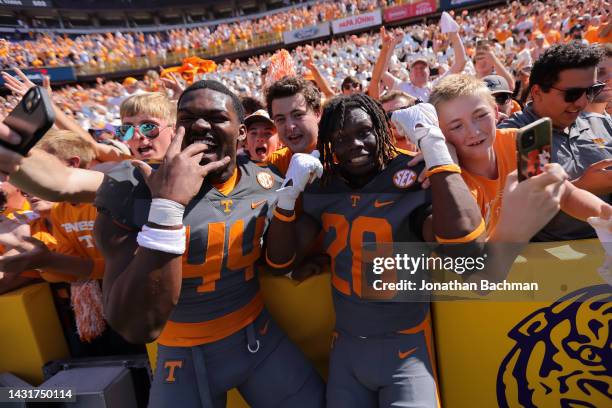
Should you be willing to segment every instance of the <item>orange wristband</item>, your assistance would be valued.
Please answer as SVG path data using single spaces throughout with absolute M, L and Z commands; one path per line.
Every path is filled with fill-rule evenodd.
M 425 177 L 430 177 L 431 175 L 443 172 L 448 172 L 457 173 L 461 174 L 461 169 L 458 165 L 454 164 L 447 164 L 449 165 L 444 165 L 436 167 L 426 171 L 425 175 L 427 176 Z
M 284 215 L 279 212 L 278 211 L 276 207 L 273 211 L 273 213 L 274 217 L 275 217 L 281 221 L 286 222 L 291 222 L 295 221 L 296 217 L 295 212 L 290 216 L 288 216 Z
M 474 240 L 483 233 L 485 232 L 485 224 L 484 219 L 481 219 L 480 225 L 474 230 L 468 234 L 462 237 L 449 239 L 440 237 L 436 235 L 437 242 L 442 243 L 465 243 L 470 242 Z

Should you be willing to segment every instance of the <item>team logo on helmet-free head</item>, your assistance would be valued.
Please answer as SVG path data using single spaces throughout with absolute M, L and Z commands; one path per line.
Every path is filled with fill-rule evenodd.
M 497 378 L 497 398 L 500 407 L 531 407 L 535 408 L 556 407 L 588 407 L 597 408 L 612 405 L 612 288 L 607 285 L 597 285 L 578 290 L 563 297 L 550 306 L 537 310 L 511 329 L 508 336 L 517 343 L 504 359 L 500 367 Z

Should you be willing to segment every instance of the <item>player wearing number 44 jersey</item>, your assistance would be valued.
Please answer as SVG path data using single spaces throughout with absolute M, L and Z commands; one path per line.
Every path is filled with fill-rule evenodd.
M 416 181 L 419 168 L 407 167 L 412 157 L 397 153 L 391 142 L 391 134 L 382 106 L 366 95 L 339 96 L 328 102 L 323 112 L 319 126 L 318 153 L 313 155 L 296 154 L 292 158 L 270 228 L 266 255 L 269 265 L 281 272 L 289 268 L 302 257 L 311 239 L 322 230 L 324 237 L 324 246 L 332 261 L 333 298 L 336 311 L 336 329 L 332 346 L 327 393 L 327 407 L 432 407 L 438 405 L 428 303 L 377 302 L 366 299 L 367 284 L 362 278 L 363 244 L 367 242 L 387 243 L 398 242 L 446 241 L 469 242 L 481 237 L 484 227 L 479 211 L 450 155 L 436 120 L 428 116 L 422 104 L 411 108 L 414 118 L 410 136 L 424 154 L 432 192 L 421 190 Z M 295 201 L 304 190 L 304 214 L 296 215 L 293 209 Z M 306 187 L 309 180 L 322 174 L 322 179 Z M 321 161 L 316 157 L 320 151 Z
M 264 309 L 256 275 L 255 265 L 260 256 L 263 237 L 280 179 L 270 169 L 236 157 L 237 144 L 245 135 L 242 106 L 236 96 L 223 85 L 214 81 L 199 81 L 184 91 L 178 103 L 177 133 L 162 164 L 153 169 L 144 163 L 124 164 L 110 172 L 99 190 L 96 202 L 100 212 L 95 227 L 96 239 L 107 260 L 104 284 L 105 310 L 109 323 L 132 342 L 148 342 L 157 338 L 159 346 L 157 367 L 150 397 L 150 407 L 178 406 L 216 408 L 225 406 L 227 390 L 236 387 L 252 407 L 323 407 L 323 382 L 300 352 L 278 328 Z

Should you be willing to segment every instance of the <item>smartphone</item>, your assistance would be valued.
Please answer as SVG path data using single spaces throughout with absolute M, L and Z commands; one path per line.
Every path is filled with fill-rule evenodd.
M 16 146 L 0 139 L 0 145 L 26 156 L 30 149 L 34 146 L 53 125 L 55 120 L 55 115 L 51 101 L 46 89 L 39 86 L 31 87 L 10 114 L 2 122 L 22 136 L 22 142 Z
M 552 123 L 550 118 L 544 117 L 520 129 L 519 129 L 516 140 L 518 177 L 519 181 L 523 181 L 530 177 L 540 174 L 544 171 L 545 165 L 551 162 Z

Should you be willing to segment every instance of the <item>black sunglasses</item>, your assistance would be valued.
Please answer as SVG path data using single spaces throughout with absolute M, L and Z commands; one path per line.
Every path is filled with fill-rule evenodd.
M 587 99 L 590 103 L 598 95 L 602 92 L 605 87 L 605 83 L 598 83 L 586 88 L 574 88 L 562 89 L 556 88 L 551 86 L 551 88 L 564 93 L 564 98 L 565 102 L 569 103 L 577 101 L 579 99 L 586 93 Z
M 397 108 L 386 112 L 386 116 L 389 121 L 390 121 L 393 113 L 400 110 L 409 108 L 413 106 L 417 105 L 424 102 L 420 99 L 418 97 L 413 105 L 408 105 Z
M 503 105 L 507 103 L 511 98 L 511 94 L 507 93 L 502 93 L 494 95 L 495 101 L 497 105 Z

